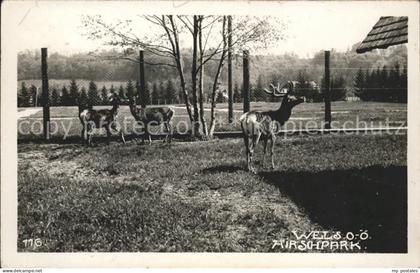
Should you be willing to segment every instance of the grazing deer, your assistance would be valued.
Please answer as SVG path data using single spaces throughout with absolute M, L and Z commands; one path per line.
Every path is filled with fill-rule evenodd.
M 280 84 L 276 87 L 271 84 L 271 91 L 264 89 L 265 92 L 275 97 L 283 97 L 280 107 L 274 111 L 267 111 L 263 112 L 259 111 L 251 111 L 243 114 L 240 118 L 241 125 L 245 144 L 247 160 L 247 169 L 255 174 L 255 169 L 251 166 L 254 149 L 257 145 L 261 136 L 263 136 L 264 146 L 264 151 L 262 163 L 264 167 L 264 162 L 268 139 L 270 138 L 271 142 L 271 167 L 274 168 L 274 162 L 273 157 L 276 134 L 277 124 L 281 126 L 290 118 L 291 114 L 292 108 L 300 103 L 305 102 L 303 98 L 290 95 L 290 93 L 293 89 L 294 85 L 290 80 L 280 88 Z
M 119 132 L 122 141 L 125 145 L 124 135 L 121 129 L 116 122 L 117 117 L 119 108 L 121 101 L 117 94 L 112 94 L 110 100 L 113 108 L 109 109 L 93 110 L 91 106 L 87 109 L 83 109 L 81 105 L 79 105 L 79 118 L 81 122 L 82 126 L 82 137 L 85 143 L 89 146 L 92 144 L 92 138 L 93 130 L 97 128 L 100 129 L 105 127 L 107 134 L 107 141 L 109 145 L 111 130 Z
M 170 107 L 165 106 L 161 107 L 148 107 L 144 108 L 140 107 L 137 107 L 136 102 L 137 97 L 135 96 L 129 100 L 129 105 L 131 113 L 137 122 L 142 124 L 144 126 L 145 130 L 142 141 L 144 143 L 145 138 L 148 137 L 149 141 L 149 146 L 152 142 L 151 137 L 149 130 L 149 125 L 164 125 L 166 129 L 167 133 L 164 142 L 168 141 L 169 144 L 172 140 L 172 119 L 174 115 L 174 110 Z

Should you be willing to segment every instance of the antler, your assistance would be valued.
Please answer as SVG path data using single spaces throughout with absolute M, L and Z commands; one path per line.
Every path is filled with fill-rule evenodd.
M 270 84 L 272 91 L 270 91 L 265 88 L 263 90 L 267 93 L 273 96 L 278 97 L 282 97 L 286 95 L 290 92 L 292 88 L 291 83 L 289 80 L 288 82 L 284 83 L 281 85 L 278 82 L 277 86 L 276 88 L 273 84 Z M 284 89 L 284 88 L 287 84 L 289 86 L 285 89 L 287 89 L 287 92 L 282 92 L 281 89 Z M 280 90 L 280 85 L 281 87 L 282 86 L 281 88 Z

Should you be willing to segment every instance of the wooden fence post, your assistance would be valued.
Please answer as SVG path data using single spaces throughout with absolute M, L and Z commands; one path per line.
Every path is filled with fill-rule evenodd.
M 44 139 L 49 141 L 50 137 L 50 118 L 49 97 L 48 75 L 47 60 L 47 48 L 41 48 L 41 61 L 42 83 L 42 92 L 43 114 L 43 127 Z
M 229 123 L 233 123 L 233 100 L 232 79 L 232 16 L 228 16 L 228 119 Z
M 249 51 L 244 49 L 243 54 L 243 100 L 244 98 L 243 105 L 243 109 L 244 113 L 249 112 L 250 110 L 250 92 L 249 88 L 250 86 L 249 82 L 250 82 L 249 62 Z
M 325 129 L 331 129 L 331 110 L 330 83 L 330 51 L 325 51 L 325 92 L 324 96 L 325 106 Z

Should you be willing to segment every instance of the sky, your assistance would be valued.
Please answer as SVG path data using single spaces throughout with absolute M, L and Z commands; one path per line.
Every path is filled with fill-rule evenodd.
M 286 36 L 286 40 L 280 42 L 273 47 L 263 51 L 262 54 L 271 54 L 294 53 L 302 57 L 312 57 L 317 51 L 334 49 L 340 51 L 346 51 L 354 44 L 363 40 L 381 15 L 402 15 L 408 10 L 406 6 L 392 2 L 280 2 L 259 3 L 255 2 L 242 2 L 234 1 L 225 3 L 215 2 L 209 5 L 202 2 L 135 2 L 118 2 L 72 1 L 68 2 L 58 1 L 43 2 L 39 1 L 10 1 L 6 7 L 6 12 L 13 12 L 13 16 L 16 22 L 17 47 L 18 51 L 29 50 L 37 50 L 41 47 L 48 47 L 50 52 L 58 52 L 64 54 L 91 51 L 105 48 L 101 41 L 93 41 L 82 35 L 84 31 L 81 22 L 81 16 L 100 14 L 105 20 L 110 21 L 119 19 L 134 18 L 140 14 L 165 14 L 169 13 L 188 14 L 251 14 L 257 16 L 269 15 L 278 17 L 285 24 L 286 30 L 282 33 Z

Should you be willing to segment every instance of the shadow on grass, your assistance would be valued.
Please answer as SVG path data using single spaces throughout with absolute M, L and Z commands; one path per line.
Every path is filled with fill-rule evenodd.
M 285 172 L 279 171 L 259 173 L 268 183 L 276 185 L 281 193 L 286 195 L 304 210 L 311 220 L 321 225 L 325 228 L 333 228 L 344 233 L 351 232 L 360 233 L 360 230 L 367 230 L 371 238 L 363 242 L 367 252 L 382 253 L 399 253 L 407 251 L 407 166 L 391 166 L 387 167 L 377 166 L 373 166 L 365 168 L 344 170 L 324 171 L 315 173 L 303 172 Z

